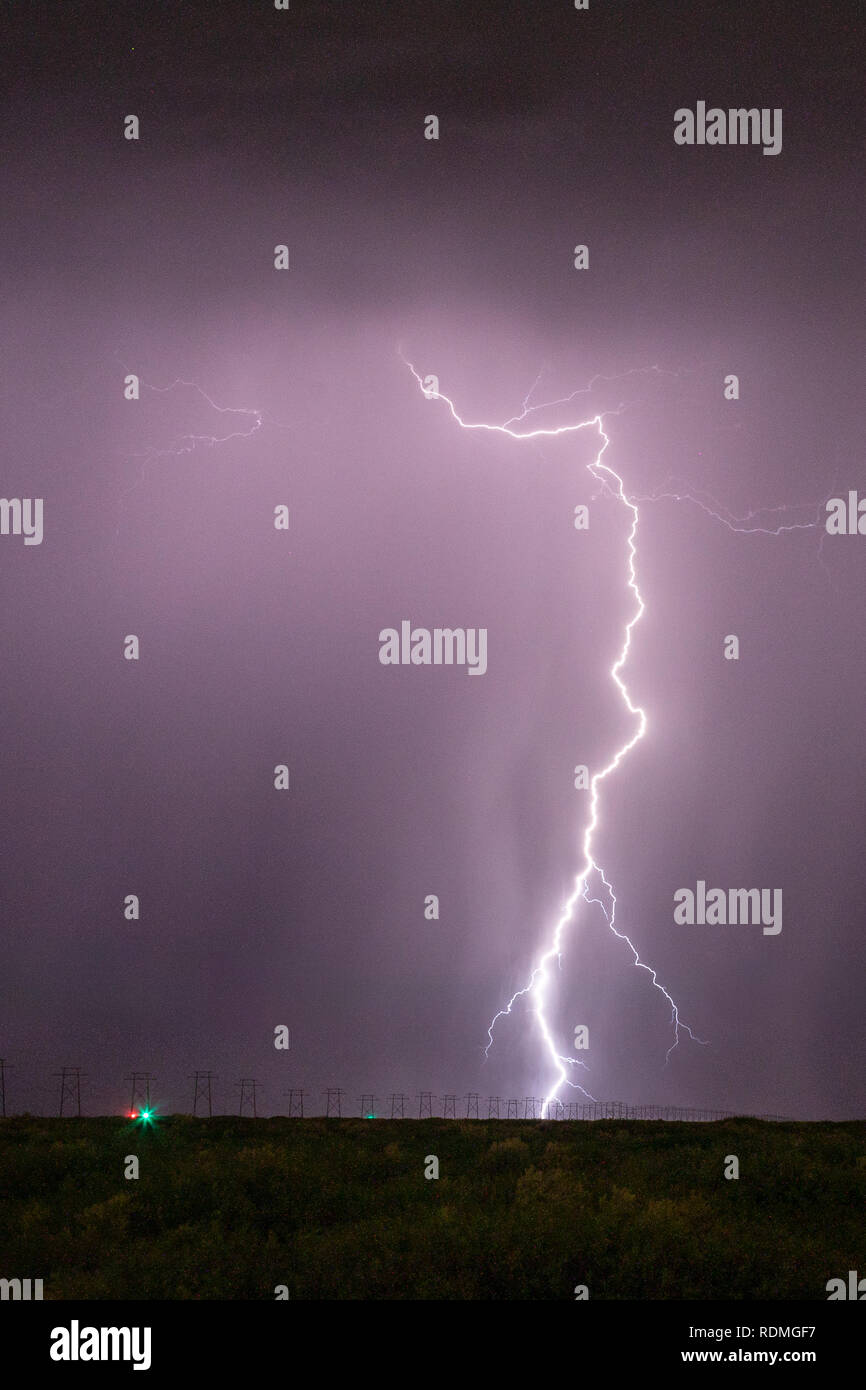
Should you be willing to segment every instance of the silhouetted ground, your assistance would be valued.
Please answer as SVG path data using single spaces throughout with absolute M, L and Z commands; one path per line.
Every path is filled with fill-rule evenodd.
M 293 1299 L 573 1299 L 575 1286 L 586 1285 L 591 1299 L 827 1299 L 826 1281 L 866 1267 L 866 1123 L 767 1123 L 743 1119 L 717 1123 L 268 1119 L 165 1117 L 149 1130 L 123 1119 L 42 1119 L 27 1116 L 0 1121 L 0 1278 L 43 1278 L 45 1299 L 272 1299 L 281 1284 Z M 729 1154 L 739 1159 L 739 1179 L 723 1176 Z M 129 1154 L 139 1159 L 140 1177 L 124 1178 Z M 426 1178 L 430 1155 L 439 1159 L 439 1178 Z

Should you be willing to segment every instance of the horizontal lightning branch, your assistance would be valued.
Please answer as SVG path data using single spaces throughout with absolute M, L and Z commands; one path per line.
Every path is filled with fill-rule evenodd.
M 128 499 L 143 482 L 149 464 L 160 459 L 178 458 L 194 453 L 198 448 L 211 449 L 234 440 L 248 440 L 260 432 L 266 423 L 279 429 L 291 428 L 258 408 L 243 406 L 231 407 L 219 405 L 197 382 L 177 378 L 166 386 L 156 386 L 141 380 L 140 385 L 143 390 L 158 395 L 164 395 L 182 389 L 195 392 L 213 411 L 222 416 L 244 417 L 249 423 L 248 428 L 235 428 L 223 433 L 200 433 L 188 432 L 177 437 L 168 448 L 149 448 L 141 452 L 128 454 L 124 457 L 142 460 L 140 472 L 136 480 L 123 496 Z

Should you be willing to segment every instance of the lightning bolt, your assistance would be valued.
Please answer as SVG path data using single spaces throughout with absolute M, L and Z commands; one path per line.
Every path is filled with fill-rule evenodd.
M 817 558 L 828 584 L 834 589 L 838 589 L 824 558 L 824 548 L 827 532 L 824 524 L 827 498 L 839 491 L 835 484 L 832 491 L 816 502 L 762 508 L 748 511 L 744 516 L 738 517 L 706 491 L 677 488 L 673 491 L 658 491 L 646 497 L 636 497 L 634 501 L 649 502 L 668 501 L 693 503 L 713 519 L 736 534 L 757 534 L 765 536 L 776 536 L 797 531 L 817 530 L 819 535 Z M 755 518 L 787 515 L 792 512 L 805 512 L 807 508 L 815 512 L 814 519 L 791 522 L 780 521 L 777 525 L 760 525 Z M 664 487 L 675 487 L 678 480 L 670 477 Z
M 590 783 L 590 814 L 582 839 L 583 862 L 554 927 L 550 943 L 533 969 L 528 981 L 490 1021 L 485 1057 L 489 1054 L 497 1021 L 509 1015 L 519 998 L 532 999 L 539 1027 L 557 1078 L 541 1106 L 560 1103 L 556 1092 L 565 1084 L 593 1101 L 591 1093 L 569 1077 L 568 1068 L 588 1069 L 582 1060 L 558 1053 L 545 1011 L 551 964 L 555 957 L 561 965 L 564 936 L 580 901 L 600 907 L 610 932 L 629 947 L 635 967 L 645 971 L 670 1008 L 674 1038 L 665 1056 L 665 1066 L 679 1043 L 681 1028 L 696 1044 L 706 1045 L 680 1017 L 678 1006 L 651 966 L 643 961 L 632 940 L 616 926 L 616 895 L 594 855 L 593 845 L 599 822 L 600 788 L 646 734 L 647 713 L 633 702 L 621 674 L 630 654 L 632 634 L 646 609 L 636 577 L 636 540 L 640 505 L 669 501 L 693 504 L 733 532 L 778 536 L 783 533 L 821 528 L 821 546 L 824 533 L 820 518 L 761 525 L 757 518 L 788 517 L 790 506 L 759 509 L 738 517 L 707 492 L 680 487 L 673 477 L 658 491 L 646 496 L 628 496 L 621 476 L 603 459 L 611 442 L 603 424 L 606 417 L 630 408 L 626 403 L 574 423 L 552 427 L 518 428 L 537 412 L 568 404 L 591 392 L 595 383 L 650 372 L 662 375 L 680 375 L 655 366 L 632 369 L 618 377 L 595 375 L 587 385 L 558 400 L 535 405 L 529 404 L 544 372 L 542 367 L 524 400 L 520 413 L 500 424 L 463 420 L 451 399 L 438 391 L 425 390 L 420 374 L 398 346 L 399 355 L 426 397 L 444 401 L 454 422 L 462 429 L 498 433 L 516 440 L 547 438 L 595 429 L 600 443 L 594 459 L 586 467 L 604 493 L 612 497 L 630 516 L 627 544 L 626 585 L 635 601 L 632 615 L 625 626 L 622 644 L 609 673 L 634 724 L 632 736 L 615 751 L 608 764 L 593 774 Z M 160 395 L 182 389 L 195 392 L 216 414 L 248 423 L 246 428 L 230 428 L 223 434 L 182 434 L 167 448 L 127 456 L 143 460 L 140 475 L 127 496 L 142 483 L 149 463 L 157 459 L 177 458 L 238 439 L 251 439 L 268 423 L 282 429 L 291 428 L 251 406 L 233 407 L 220 405 L 195 382 L 179 378 L 162 387 L 142 382 L 144 389 Z M 606 897 L 591 896 L 590 881 L 597 879 Z M 800 511 L 818 504 L 806 503 Z
M 499 1019 L 510 1014 L 517 999 L 528 996 L 534 1000 L 536 1018 L 557 1077 L 543 1104 L 558 1103 L 557 1091 L 565 1084 L 594 1100 L 584 1088 L 569 1078 L 566 1068 L 585 1065 L 581 1060 L 558 1053 L 545 1012 L 550 963 L 556 958 L 561 962 L 563 934 L 573 919 L 579 899 L 600 903 L 611 931 L 631 948 L 635 966 L 649 972 L 653 986 L 660 991 L 670 1006 L 674 1040 L 666 1055 L 666 1064 L 678 1042 L 682 1027 L 694 1041 L 705 1045 L 680 1018 L 678 1007 L 651 967 L 645 964 L 630 939 L 615 927 L 616 899 L 611 885 L 594 858 L 593 843 L 599 820 L 600 787 L 643 738 L 648 724 L 645 710 L 633 702 L 621 673 L 629 657 L 633 632 L 646 608 L 637 583 L 635 540 L 640 516 L 636 502 L 626 494 L 623 480 L 603 458 L 610 444 L 601 412 L 579 422 L 556 427 L 519 430 L 511 428 L 544 406 L 529 406 L 529 400 L 540 378 L 541 372 L 524 400 L 522 412 L 501 425 L 463 420 L 451 399 L 438 391 L 426 391 L 419 373 L 398 347 L 398 353 L 426 397 L 444 400 L 454 421 L 463 429 L 500 433 L 514 439 L 553 437 L 595 428 L 601 442 L 594 459 L 587 466 L 589 472 L 630 514 L 626 584 L 634 600 L 634 611 L 625 626 L 623 642 L 609 673 L 630 716 L 635 721 L 633 733 L 590 780 L 590 816 L 582 840 L 583 863 L 554 928 L 550 944 L 534 968 L 526 985 L 515 993 L 489 1024 L 486 1057 L 493 1042 L 493 1031 Z M 588 898 L 588 882 L 593 872 L 600 878 L 611 905 L 609 913 L 601 899 Z M 567 403 L 592 388 L 588 387 L 550 405 Z
M 160 387 L 141 382 L 146 390 L 159 394 L 170 393 L 180 386 L 197 392 L 213 410 L 220 414 L 251 417 L 252 423 L 248 430 L 233 430 L 226 434 L 220 435 L 187 433 L 178 437 L 175 447 L 162 450 L 150 449 L 141 454 L 135 454 L 131 457 L 148 459 L 180 456 L 194 451 L 197 446 L 212 447 L 239 438 L 250 438 L 262 428 L 264 416 L 262 411 L 249 407 L 227 407 L 218 405 L 203 389 L 194 382 L 178 378 L 166 386 Z
M 602 870 L 597 869 L 607 893 L 611 905 L 609 913 L 601 899 L 589 897 L 588 884 L 584 884 L 583 897 L 589 903 L 596 903 L 601 907 L 611 931 L 621 940 L 625 941 L 632 952 L 635 966 L 646 971 L 650 974 L 653 986 L 661 992 L 671 1007 L 671 1021 L 674 1028 L 674 1040 L 666 1054 L 665 1065 L 667 1065 L 671 1054 L 679 1043 L 679 1027 L 683 1028 L 693 1041 L 706 1045 L 705 1041 L 696 1037 L 689 1026 L 680 1020 L 678 1006 L 663 985 L 659 983 L 655 970 L 641 960 L 638 951 L 628 936 L 617 930 L 615 923 L 616 899 L 612 886 L 606 878 Z
M 170 446 L 162 449 L 150 448 L 140 453 L 126 454 L 125 457 L 142 461 L 137 479 L 122 496 L 123 503 L 142 485 L 149 464 L 159 459 L 178 458 L 193 453 L 198 447 L 211 449 L 234 440 L 251 438 L 261 431 L 266 423 L 280 429 L 289 429 L 288 425 L 276 420 L 260 408 L 245 406 L 224 406 L 219 404 L 196 382 L 181 378 L 177 378 L 165 386 L 157 386 L 140 379 L 140 386 L 145 390 L 161 396 L 176 391 L 180 388 L 194 392 L 214 411 L 221 416 L 243 417 L 250 422 L 248 428 L 236 428 L 220 434 L 211 434 L 190 432 L 177 436 Z M 115 534 L 119 535 L 119 523 Z
M 762 508 L 748 511 L 743 517 L 738 517 L 708 493 L 701 490 L 690 491 L 686 490 L 666 491 L 660 490 L 650 495 L 633 499 L 642 502 L 654 502 L 668 500 L 679 502 L 690 502 L 699 507 L 712 518 L 736 533 L 775 536 L 794 531 L 814 529 L 822 524 L 819 515 L 809 521 L 782 522 L 774 526 L 765 526 L 753 524 L 756 517 L 786 514 L 793 510 L 815 509 L 823 505 L 823 501 L 800 504 L 799 508 L 786 504 L 781 506 Z M 671 477 L 664 486 L 671 487 L 678 481 Z

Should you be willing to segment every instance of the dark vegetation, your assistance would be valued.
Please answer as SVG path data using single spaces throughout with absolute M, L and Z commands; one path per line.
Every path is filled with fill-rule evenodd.
M 26 1116 L 0 1121 L 0 1277 L 43 1278 L 45 1299 L 273 1299 L 276 1285 L 287 1285 L 291 1299 L 574 1299 L 574 1285 L 587 1284 L 591 1299 L 826 1299 L 826 1280 L 866 1268 L 866 1123 L 766 1123 L 744 1119 L 715 1123 L 268 1119 L 165 1117 L 149 1130 L 122 1119 L 44 1119 Z M 731 1153 L 740 1159 L 740 1180 L 725 1180 L 724 1160 Z M 122 1176 L 129 1153 L 140 1158 L 139 1180 Z M 440 1178 L 424 1179 L 426 1155 L 439 1158 Z

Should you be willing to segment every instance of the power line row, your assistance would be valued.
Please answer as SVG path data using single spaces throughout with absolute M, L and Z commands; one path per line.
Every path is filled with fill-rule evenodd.
M 529 1096 L 507 1098 L 486 1096 L 486 1119 L 538 1119 L 580 1121 L 608 1119 L 683 1121 L 715 1121 L 737 1117 L 783 1122 L 791 1117 L 764 1114 L 745 1117 L 742 1112 L 666 1106 L 636 1106 L 621 1102 L 565 1102 Z M 361 1117 L 403 1119 L 416 1116 L 412 1100 L 418 1101 L 417 1119 L 434 1118 L 434 1101 L 442 1100 L 442 1119 L 484 1119 L 484 1102 L 479 1092 L 470 1092 L 459 1098 L 455 1092 L 440 1096 L 424 1090 L 414 1096 L 396 1091 L 387 1095 L 384 1115 L 379 1115 L 376 1108 L 380 1097 L 370 1092 L 359 1097 Z M 86 1074 L 78 1067 L 67 1066 L 53 1076 L 60 1078 L 59 1116 L 81 1115 L 81 1080 Z M 131 1084 L 129 1117 L 152 1117 L 154 1110 L 150 1086 L 156 1079 L 151 1072 L 135 1071 L 125 1079 Z M 193 1115 L 213 1116 L 213 1082 L 220 1079 L 210 1070 L 197 1070 L 193 1076 Z M 240 1092 L 238 1114 L 258 1118 L 257 1096 L 262 1084 L 255 1078 L 242 1077 L 235 1083 Z M 326 1087 L 319 1095 L 325 1099 L 325 1118 L 343 1118 L 345 1090 L 340 1087 Z M 288 1118 L 305 1118 L 305 1098 L 311 1094 L 300 1086 L 283 1091 L 288 1100 Z M 5 1060 L 0 1057 L 0 1115 L 6 1117 Z

